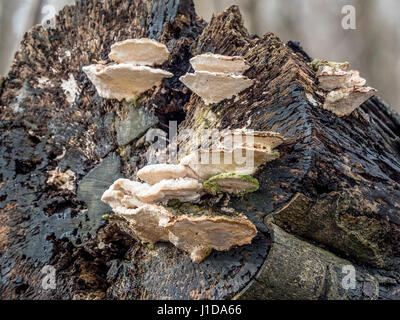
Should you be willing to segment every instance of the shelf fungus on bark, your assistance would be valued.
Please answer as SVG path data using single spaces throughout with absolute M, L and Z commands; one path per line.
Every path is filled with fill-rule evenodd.
M 241 74 L 250 66 L 242 57 L 234 56 L 234 57 L 218 55 L 208 53 L 192 58 L 190 61 L 195 71 L 194 73 L 188 73 L 180 78 L 181 83 L 182 82 L 195 93 L 200 96 L 207 105 L 214 103 L 217 103 L 225 99 L 228 99 L 248 88 L 253 85 L 254 81 L 242 75 Z
M 273 150 L 285 141 L 284 137 L 274 132 L 236 129 L 228 132 L 223 132 L 216 141 L 216 145 L 212 145 L 209 150 L 197 150 L 182 159 L 179 164 L 158 164 L 146 166 L 138 171 L 137 175 L 143 182 L 131 181 L 127 179 L 119 179 L 103 194 L 102 200 L 110 205 L 117 217 L 123 218 L 129 223 L 129 227 L 142 242 L 148 242 L 169 241 L 180 249 L 190 253 L 193 262 L 201 262 L 213 249 L 220 250 L 228 250 L 233 247 L 251 243 L 252 238 L 257 234 L 257 229 L 245 216 L 237 215 L 223 215 L 189 203 L 198 203 L 205 192 L 214 195 L 224 192 L 232 194 L 241 195 L 258 190 L 259 186 L 258 180 L 251 176 L 261 164 L 279 158 L 279 153 Z M 170 205 L 169 200 L 176 200 L 179 205 L 178 209 L 174 206 L 162 207 L 158 204 Z M 183 204 L 198 208 L 188 212 Z
M 270 152 L 287 140 L 280 134 L 276 132 L 266 131 L 259 131 L 240 129 L 234 129 L 222 134 L 218 145 L 226 148 L 239 147 L 253 147 L 257 149 L 265 149 Z
M 118 223 L 126 223 L 138 239 L 144 243 L 170 242 L 180 249 L 190 253 L 193 262 L 200 262 L 210 254 L 212 250 L 228 250 L 235 246 L 249 244 L 257 233 L 256 227 L 244 216 L 234 216 L 220 215 L 216 213 L 199 216 L 199 212 L 195 212 L 198 216 L 185 213 L 174 215 L 166 208 L 154 203 L 147 203 L 138 201 L 139 198 L 153 202 L 154 198 L 145 198 L 138 196 L 139 189 L 146 189 L 146 185 L 150 188 L 154 187 L 172 192 L 169 196 L 174 199 L 181 199 L 186 197 L 184 186 L 179 182 L 193 180 L 197 183 L 196 188 L 201 188 L 201 184 L 190 178 L 181 178 L 177 179 L 168 179 L 158 182 L 152 186 L 138 182 L 122 179 L 117 180 L 103 195 L 102 200 L 110 205 L 115 214 L 104 218 L 118 220 Z M 180 189 L 179 195 L 174 192 Z M 160 188 L 155 186 L 160 185 L 164 186 Z
M 167 61 L 170 53 L 165 45 L 156 41 L 156 40 L 145 38 L 139 39 L 128 39 L 120 42 L 114 43 L 111 47 L 111 53 L 109 54 L 109 58 L 117 63 L 126 63 L 136 65 L 147 65 L 149 66 L 160 65 Z
M 117 43 L 112 46 L 112 50 L 109 56 L 109 58 L 119 63 L 111 63 L 107 65 L 101 64 L 96 64 L 83 67 L 82 69 L 96 88 L 99 95 L 104 98 L 109 99 L 116 99 L 120 101 L 124 99 L 128 100 L 134 100 L 139 95 L 155 86 L 160 85 L 163 79 L 173 77 L 173 73 L 160 69 L 150 67 L 165 62 L 168 58 L 169 53 L 166 47 L 162 44 L 150 39 L 130 39 Z
M 141 169 L 137 172 L 137 176 L 142 180 L 150 184 L 154 184 L 166 179 L 191 178 L 197 179 L 197 175 L 188 167 L 180 164 L 176 165 L 170 164 L 156 164 L 152 165 L 148 165 Z
M 170 73 L 161 69 L 157 69 L 146 66 L 137 66 L 130 64 L 112 64 L 107 66 L 99 64 L 83 67 L 82 69 L 95 86 L 100 96 L 107 99 L 116 99 L 120 101 L 124 99 L 129 100 L 135 99 L 140 94 L 148 90 L 153 87 L 161 84 L 162 79 L 174 76 Z
M 249 70 L 250 65 L 243 57 L 239 56 L 228 56 L 216 54 L 209 53 L 205 53 L 194 57 L 189 60 L 195 71 L 221 72 L 219 73 L 231 73 L 239 75 L 243 74 L 248 68 Z
M 213 249 L 220 251 L 227 251 L 234 247 L 249 244 L 257 233 L 256 227 L 244 216 L 233 217 L 225 216 L 202 216 L 198 217 L 187 215 L 182 215 L 166 225 L 166 227 L 169 231 L 169 241 L 174 244 L 177 248 L 190 253 L 192 261 L 196 262 L 200 262 L 210 254 Z
M 148 204 L 145 204 L 135 209 L 130 209 L 123 207 L 117 207 L 113 210 L 115 214 L 126 219 L 129 225 L 133 230 L 138 238 L 144 243 L 169 242 L 169 230 L 164 226 L 168 223 L 173 221 L 174 217 L 168 210 L 160 206 Z
M 181 202 L 190 202 L 195 203 L 200 201 L 202 185 L 198 180 L 190 178 L 181 178 L 177 179 L 166 179 L 159 182 L 155 184 L 150 186 L 143 184 L 143 189 L 135 195 L 138 199 L 144 202 L 149 203 L 155 203 L 166 202 L 173 199 L 179 200 Z
M 128 180 L 130 179 L 118 179 L 111 185 L 109 189 L 105 191 L 101 199 L 104 202 L 109 204 L 113 209 L 119 206 L 130 208 L 134 209 L 145 204 L 136 197 L 136 195 L 139 192 L 143 190 L 143 184 L 139 182 Z
M 224 173 L 230 173 L 240 175 L 251 175 L 255 173 L 259 166 L 265 163 L 279 158 L 279 152 L 273 150 L 286 140 L 279 133 L 264 131 L 256 131 L 240 129 L 236 129 L 222 134 L 218 143 L 214 148 L 197 150 L 186 156 L 181 159 L 180 164 L 190 167 L 197 175 L 202 182 L 216 175 Z
M 215 195 L 222 193 L 236 194 L 240 196 L 245 194 L 254 192 L 259 189 L 259 184 L 258 180 L 250 175 L 245 175 L 230 173 L 224 173 L 217 175 L 210 178 L 203 183 L 203 190 L 210 194 Z
M 364 78 L 360 77 L 359 72 L 355 70 L 348 70 L 349 66 L 348 62 L 341 63 L 328 61 L 319 59 L 315 59 L 310 65 L 316 73 L 319 83 L 319 87 L 326 92 L 323 108 L 332 112 L 341 117 L 352 113 L 360 105 L 371 97 L 376 93 L 376 89 L 369 87 L 365 87 L 366 81 Z
M 236 147 L 233 149 L 229 150 L 221 148 L 217 149 L 198 150 L 183 158 L 180 163 L 188 166 L 194 171 L 195 171 L 201 181 L 205 181 L 213 176 L 223 173 L 230 173 L 246 175 L 254 174 L 259 166 L 265 163 L 279 158 L 279 152 L 269 152 L 264 149 L 258 149 L 247 147 Z

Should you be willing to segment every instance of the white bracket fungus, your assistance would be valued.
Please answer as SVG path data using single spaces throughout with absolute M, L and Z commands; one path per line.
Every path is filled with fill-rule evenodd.
M 230 146 L 239 147 L 247 147 L 259 149 L 265 149 L 270 152 L 287 140 L 280 134 L 275 132 L 267 131 L 259 131 L 239 129 L 234 129 L 222 134 L 220 140 L 220 146 L 227 148 Z
M 242 175 L 249 175 L 254 174 L 259 166 L 265 163 L 279 158 L 279 153 L 272 150 L 284 142 L 285 138 L 278 133 L 263 131 L 256 131 L 239 129 L 223 134 L 220 139 L 219 143 L 215 148 L 204 150 L 197 150 L 181 159 L 180 164 L 190 167 L 198 176 L 201 181 L 205 181 L 213 176 L 223 173 L 232 173 Z
M 189 73 L 179 78 L 187 87 L 197 94 L 204 100 L 205 104 L 217 103 L 225 99 L 228 99 L 253 85 L 254 81 L 246 77 L 241 75 L 250 65 L 241 57 L 236 56 L 234 57 L 218 55 L 208 53 L 192 58 L 190 61 L 195 71 L 194 73 Z
M 203 186 L 196 179 L 188 178 L 180 178 L 178 179 L 166 179 L 159 182 L 149 187 L 146 187 L 146 184 L 142 184 L 143 190 L 137 193 L 136 192 L 136 197 L 140 200 L 147 203 L 151 203 L 166 202 L 172 199 L 176 199 L 182 202 L 192 202 L 194 203 L 199 201 L 201 196 L 200 192 Z
M 128 100 L 135 100 L 137 96 L 153 87 L 161 84 L 162 79 L 173 77 L 173 74 L 164 70 L 150 67 L 156 64 L 160 64 L 164 62 L 168 59 L 169 53 L 165 45 L 149 39 L 131 39 L 115 43 L 109 56 L 113 60 L 119 64 L 112 63 L 108 65 L 100 64 L 91 65 L 81 68 L 87 75 L 90 80 L 95 86 L 100 96 L 107 99 L 116 99 L 120 101 L 124 99 Z
M 335 62 L 330 62 L 323 60 L 315 59 L 310 65 L 316 72 L 320 88 L 327 92 L 325 97 L 325 101 L 323 108 L 332 112 L 341 117 L 350 114 L 359 106 L 375 94 L 376 89 L 369 87 L 364 87 L 366 80 L 360 76 L 358 71 L 354 70 L 348 70 L 349 66 L 348 62 L 341 63 Z
M 174 217 L 168 210 L 160 206 L 146 204 L 136 209 L 129 209 L 122 207 L 118 207 L 114 209 L 115 214 L 126 219 L 138 238 L 144 243 L 169 242 L 169 233 L 165 226 L 169 222 L 173 221 Z
M 82 69 L 95 86 L 100 96 L 107 99 L 116 99 L 120 101 L 124 99 L 129 100 L 135 99 L 139 94 L 148 90 L 154 86 L 160 85 L 163 78 L 169 78 L 173 76 L 173 74 L 166 71 L 145 66 L 137 66 L 129 64 L 108 65 L 108 66 L 99 64 L 83 67 Z
M 236 246 L 241 246 L 246 244 L 250 244 L 252 240 L 257 233 L 256 227 L 244 216 L 235 217 L 221 216 L 214 217 L 206 216 L 197 217 L 186 215 L 182 215 L 166 225 L 166 227 L 169 231 L 169 240 L 178 248 L 191 254 L 191 259 L 195 262 L 201 262 L 204 258 L 208 256 L 212 249 L 220 251 L 226 251 Z
M 230 173 L 246 175 L 254 174 L 260 165 L 279 158 L 279 152 L 270 152 L 264 149 L 259 149 L 243 147 L 236 147 L 233 149 L 223 149 L 199 150 L 194 152 L 183 158 L 180 163 L 189 167 L 194 171 L 195 171 L 201 181 L 206 180 L 215 175 L 223 173 Z
M 181 160 L 180 164 L 163 164 L 149 165 L 138 171 L 137 175 L 144 183 L 119 178 L 102 196 L 102 200 L 110 205 L 117 217 L 121 217 L 127 221 L 131 229 L 141 241 L 153 243 L 160 241 L 169 241 L 180 249 L 190 253 L 193 262 L 201 262 L 213 249 L 222 251 L 249 243 L 257 233 L 256 227 L 244 216 L 228 216 L 216 214 L 194 215 L 182 214 L 174 215 L 165 208 L 158 205 L 174 198 L 180 202 L 199 202 L 202 194 L 207 192 L 213 195 L 223 192 L 241 195 L 258 190 L 259 184 L 256 178 L 248 175 L 254 173 L 258 166 L 280 156 L 273 149 L 286 140 L 279 133 L 245 130 L 241 129 L 222 134 L 215 149 L 203 150 L 196 151 Z M 236 160 L 250 155 L 250 163 Z M 204 154 L 208 158 L 206 163 L 202 163 Z M 230 143 L 226 143 L 227 139 L 231 139 Z
M 244 216 L 231 217 L 218 215 L 197 217 L 189 215 L 183 215 L 176 217 L 164 207 L 138 201 L 138 198 L 148 200 L 139 196 L 140 189 L 147 189 L 146 184 L 119 178 L 102 196 L 102 200 L 111 206 L 116 216 L 124 219 L 140 241 L 145 243 L 170 242 L 180 249 L 190 253 L 193 262 L 201 262 L 213 249 L 220 250 L 228 250 L 233 247 L 251 243 L 252 238 L 258 233 L 256 227 Z M 154 187 L 172 192 L 169 196 L 173 198 L 183 199 L 187 196 L 185 187 L 180 181 L 187 183 L 191 180 L 196 181 L 196 190 L 202 187 L 196 180 L 188 178 L 162 180 L 149 188 Z M 179 194 L 171 195 L 179 189 Z M 155 187 L 160 184 L 164 187 Z M 191 188 L 188 183 L 187 188 Z
M 209 53 L 205 53 L 194 57 L 189 60 L 195 71 L 221 72 L 219 73 L 231 73 L 239 75 L 243 74 L 250 66 L 250 65 L 243 57 L 239 56 L 227 56 Z
M 109 54 L 109 58 L 117 63 L 124 63 L 136 65 L 147 65 L 149 66 L 160 65 L 167 61 L 170 53 L 165 45 L 156 41 L 156 40 L 145 38 L 139 39 L 130 39 L 123 41 L 115 43 L 111 46 L 111 53 Z
M 156 164 L 152 165 L 148 165 L 141 169 L 137 172 L 137 176 L 142 180 L 150 184 L 154 184 L 166 179 L 191 178 L 197 178 L 197 176 L 191 169 L 186 166 L 180 165 L 181 164 L 176 165 L 170 164 Z
M 355 87 L 351 88 L 342 88 L 332 91 L 327 94 L 323 108 L 332 112 L 336 114 L 341 117 L 350 114 L 359 106 L 371 97 L 376 93 L 376 89 L 369 87 Z

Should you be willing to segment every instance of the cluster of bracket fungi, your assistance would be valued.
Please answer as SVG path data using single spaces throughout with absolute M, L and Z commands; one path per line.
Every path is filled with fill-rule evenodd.
M 151 39 L 129 39 L 124 41 L 116 43 L 111 47 L 111 52 L 108 57 L 114 62 L 107 65 L 101 64 L 97 64 L 83 67 L 83 70 L 91 81 L 95 86 L 100 96 L 107 99 L 116 99 L 120 101 L 124 99 L 129 100 L 133 100 L 140 94 L 161 83 L 163 78 L 169 78 L 174 75 L 162 69 L 153 68 L 154 65 L 160 65 L 167 61 L 169 56 L 169 52 L 165 45 Z
M 169 241 L 178 248 L 190 253 L 193 262 L 201 262 L 213 249 L 221 251 L 228 250 L 233 247 L 249 244 L 257 233 L 256 227 L 243 215 L 223 215 L 209 210 L 206 214 L 202 211 L 202 215 L 177 213 L 173 214 L 167 205 L 169 200 L 176 200 L 183 203 L 200 203 L 202 195 L 207 193 L 213 195 L 224 193 L 239 195 L 256 191 L 258 187 L 258 181 L 252 176 L 260 165 L 279 157 L 279 153 L 272 150 L 286 140 L 277 133 L 260 131 L 234 130 L 222 135 L 217 144 L 209 149 L 198 150 L 182 158 L 179 164 L 160 164 L 148 165 L 138 171 L 137 175 L 143 182 L 133 181 L 126 179 L 118 179 L 103 195 L 102 200 L 110 205 L 116 215 L 126 220 L 130 227 L 141 241 L 153 243 Z M 252 161 L 237 161 L 237 158 L 246 157 Z
M 142 182 L 125 179 L 117 179 L 103 195 L 101 200 L 110 205 L 116 217 L 126 223 L 140 241 L 147 243 L 170 242 L 180 249 L 189 253 L 193 262 L 201 262 L 213 249 L 221 251 L 250 243 L 257 233 L 257 228 L 243 215 L 236 212 L 224 215 L 203 207 L 195 213 L 191 213 L 175 210 L 169 205 L 170 201 L 176 201 L 180 203 L 201 204 L 203 195 L 208 194 L 214 196 L 227 193 L 240 196 L 258 190 L 258 181 L 252 176 L 262 164 L 278 158 L 280 154 L 274 149 L 284 142 L 285 138 L 274 132 L 236 129 L 221 133 L 218 140 L 207 149 L 196 150 L 182 158 L 178 164 L 158 164 L 148 165 L 138 171 L 137 176 Z M 173 77 L 172 73 L 153 67 L 159 66 L 168 60 L 169 52 L 166 46 L 154 40 L 148 39 L 130 39 L 113 44 L 109 57 L 113 62 L 109 64 L 97 64 L 84 67 L 83 70 L 95 86 L 100 96 L 107 99 L 128 100 L 135 99 L 142 93 L 155 86 L 160 85 L 163 78 Z M 251 65 L 242 57 L 204 53 L 189 60 L 195 73 L 188 73 L 179 79 L 199 96 L 207 105 L 231 98 L 251 86 L 254 81 L 242 75 Z M 365 82 L 356 71 L 348 70 L 348 64 L 314 60 L 310 65 L 317 73 L 320 87 L 325 93 L 325 102 L 323 108 L 342 116 L 350 113 L 377 90 L 365 86 Z
M 365 87 L 366 80 L 359 75 L 359 71 L 353 70 L 348 70 L 349 66 L 349 62 L 338 63 L 340 62 L 331 62 L 319 59 L 314 59 L 310 64 L 314 70 L 319 81 L 319 86 L 325 93 L 325 101 L 323 105 L 323 108 L 334 113 L 340 117 L 350 114 L 359 106 L 375 94 L 377 90 L 371 87 Z

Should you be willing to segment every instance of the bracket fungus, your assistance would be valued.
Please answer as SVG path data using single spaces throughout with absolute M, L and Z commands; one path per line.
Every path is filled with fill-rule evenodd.
M 167 48 L 164 44 L 160 43 L 155 40 L 146 38 L 139 39 L 127 39 L 127 40 L 115 43 L 111 47 L 111 51 L 109 55 L 109 58 L 117 63 L 126 63 L 136 65 L 147 65 L 149 66 L 160 65 L 167 61 L 169 56 L 169 52 Z
M 204 71 L 226 73 L 231 73 L 240 75 L 244 73 L 248 68 L 249 70 L 250 65 L 243 57 L 239 56 L 228 56 L 216 54 L 209 53 L 205 53 L 194 57 L 189 60 L 195 71 Z
M 172 199 L 176 199 L 182 202 L 191 202 L 195 203 L 200 200 L 201 194 L 202 185 L 196 179 L 188 178 L 180 178 L 178 179 L 166 179 L 159 182 L 151 186 L 145 185 L 147 184 L 142 184 L 143 188 L 144 189 L 134 195 L 140 200 L 147 203 L 151 203 L 166 202 Z
M 323 108 L 332 112 L 341 117 L 352 113 L 360 105 L 374 95 L 377 90 L 370 87 L 365 87 L 366 81 L 364 78 L 360 77 L 359 72 L 355 70 L 348 70 L 349 66 L 349 62 L 339 63 L 316 59 L 309 64 L 314 70 L 319 81 L 320 88 L 327 92 L 325 96 L 325 101 Z
M 137 176 L 142 180 L 150 184 L 154 184 L 166 179 L 191 178 L 197 178 L 197 176 L 191 169 L 186 166 L 178 164 L 179 165 L 167 164 L 155 164 L 153 165 L 148 165 L 141 169 L 137 172 Z
M 203 216 L 197 217 L 186 215 L 182 215 L 166 225 L 166 227 L 169 231 L 169 240 L 178 248 L 190 253 L 191 259 L 195 262 L 201 262 L 204 258 L 208 256 L 212 249 L 220 251 L 226 251 L 236 246 L 241 246 L 250 243 L 257 233 L 256 227 L 244 216 L 235 217 L 221 216 L 212 217 L 208 216 Z
M 120 101 L 124 99 L 129 100 L 136 99 L 138 95 L 148 90 L 153 87 L 161 84 L 162 79 L 173 77 L 173 74 L 164 70 L 150 67 L 151 66 L 165 62 L 168 57 L 169 53 L 167 49 L 164 45 L 153 40 L 145 39 L 130 39 L 113 45 L 109 58 L 119 63 L 112 63 L 107 65 L 101 64 L 96 64 L 83 67 L 82 69 L 96 88 L 99 95 L 104 98 L 109 99 L 116 99 Z
M 248 62 L 244 60 L 244 58 L 237 56 L 232 57 L 208 53 L 192 58 L 190 61 L 195 71 L 194 73 L 188 73 L 180 78 L 180 81 L 184 83 L 187 87 L 200 96 L 207 105 L 214 103 L 217 103 L 225 99 L 228 99 L 253 85 L 254 81 L 242 75 L 241 75 L 249 66 Z
M 136 235 L 142 242 L 147 243 L 165 242 L 169 241 L 169 231 L 165 227 L 166 224 L 173 221 L 174 217 L 168 210 L 160 206 L 145 204 L 135 209 L 129 209 L 122 207 L 118 207 L 114 209 L 115 214 L 126 219 L 129 225 L 134 231 Z
M 249 175 L 255 172 L 259 165 L 279 157 L 279 153 L 273 150 L 286 140 L 278 133 L 272 132 L 237 129 L 229 132 L 224 132 L 217 140 L 217 145 L 207 150 L 197 150 L 182 159 L 179 164 L 156 164 L 146 166 L 138 171 L 137 175 L 143 182 L 131 181 L 127 179 L 117 179 L 102 196 L 102 200 L 110 205 L 116 216 L 125 220 L 138 238 L 143 242 L 170 242 L 180 249 L 190 253 L 193 262 L 199 262 L 209 255 L 213 249 L 223 251 L 239 245 L 249 244 L 257 233 L 257 229 L 245 216 L 234 214 L 234 216 L 222 214 L 197 206 L 201 209 L 188 213 L 185 209 L 173 207 L 161 207 L 160 203 L 166 203 L 170 200 L 177 200 L 178 204 L 183 203 L 199 203 L 204 192 L 213 195 L 225 192 L 232 194 L 241 195 L 258 190 L 259 186 L 258 180 Z M 204 156 L 208 157 L 207 162 L 202 162 Z
M 195 171 L 201 181 L 205 181 L 215 175 L 223 173 L 230 173 L 246 175 L 254 174 L 260 165 L 279 158 L 279 152 L 269 152 L 264 149 L 258 149 L 247 147 L 236 147 L 233 149 L 226 149 L 222 148 L 216 149 L 199 150 L 194 152 L 183 158 L 180 163 L 189 167 L 194 171 Z
M 195 151 L 181 159 L 180 164 L 190 167 L 198 176 L 201 181 L 205 181 L 213 176 L 223 173 L 230 173 L 242 175 L 249 175 L 254 174 L 259 166 L 265 163 L 279 158 L 279 152 L 272 150 L 284 142 L 286 139 L 278 133 L 265 131 L 255 131 L 249 130 L 237 129 L 221 135 L 219 142 L 216 146 L 210 149 L 203 149 Z
M 152 186 L 125 179 L 119 179 L 102 195 L 102 200 L 110 205 L 117 218 L 125 221 L 139 240 L 145 243 L 170 242 L 180 249 L 190 253 L 193 262 L 200 262 L 210 254 L 212 249 L 221 250 L 228 250 L 233 247 L 249 244 L 257 233 L 256 227 L 244 216 L 229 216 L 216 214 L 199 216 L 184 214 L 174 215 L 167 208 L 151 203 L 139 202 L 138 198 L 155 202 L 155 198 L 148 198 L 138 195 L 145 190 L 150 194 L 149 188 L 155 188 L 167 193 L 167 198 L 190 201 L 194 199 L 189 199 L 183 184 L 185 183 L 188 191 L 195 187 L 197 192 L 202 186 L 195 179 L 187 178 L 161 180 Z M 165 200 L 165 193 L 163 199 Z
M 227 148 L 231 146 L 238 147 L 252 147 L 256 149 L 265 149 L 270 152 L 287 140 L 280 134 L 276 132 L 268 131 L 259 131 L 239 129 L 235 129 L 226 132 L 222 134 L 219 141 L 221 145 Z
M 108 65 L 108 66 L 98 64 L 87 66 L 82 68 L 96 88 L 100 96 L 107 99 L 116 99 L 120 101 L 124 99 L 129 100 L 135 99 L 139 94 L 146 91 L 154 86 L 160 85 L 163 78 L 169 78 L 174 75 L 166 71 L 145 66 L 136 66 L 129 64 Z

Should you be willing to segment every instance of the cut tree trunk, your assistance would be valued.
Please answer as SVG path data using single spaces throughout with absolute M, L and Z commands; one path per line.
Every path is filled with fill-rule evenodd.
M 37 25 L 26 34 L 10 71 L 1 85 L 0 200 L 0 296 L 4 299 L 97 299 L 226 299 L 230 298 L 257 299 L 399 299 L 400 276 L 400 117 L 379 98 L 373 97 L 350 115 L 340 118 L 318 106 L 321 102 L 315 75 L 307 64 L 309 58 L 294 41 L 285 46 L 275 35 L 251 36 L 244 27 L 237 6 L 230 7 L 207 24 L 195 15 L 193 2 L 181 0 L 108 0 L 104 1 L 86 0 L 65 8 L 58 15 L 55 29 L 46 30 Z M 100 201 L 101 194 L 120 176 L 135 179 L 137 170 L 145 165 L 148 145 L 142 142 L 144 133 L 150 128 L 167 129 L 170 120 L 178 120 L 180 131 L 191 128 L 201 135 L 202 129 L 246 128 L 281 132 L 289 141 L 279 148 L 280 158 L 263 166 L 256 175 L 261 184 L 258 191 L 241 198 L 232 197 L 227 205 L 245 214 L 255 223 L 259 232 L 251 244 L 225 252 L 215 252 L 199 264 L 193 263 L 188 255 L 169 244 L 159 243 L 153 248 L 141 244 L 126 231 L 101 217 L 112 210 Z M 172 55 L 162 68 L 173 73 L 173 78 L 164 80 L 161 87 L 147 92 L 134 104 L 101 99 L 81 68 L 100 60 L 107 60 L 111 45 L 116 41 L 149 36 L 166 44 Z M 256 83 L 235 98 L 208 106 L 179 81 L 179 77 L 191 69 L 188 59 L 203 52 L 243 56 L 252 66 L 245 74 Z M 67 170 L 73 171 L 72 187 L 65 188 L 62 180 L 57 186 L 47 180 L 56 170 L 60 179 Z M 348 265 L 356 270 L 356 287 L 350 289 L 343 285 Z M 56 286 L 50 289 L 42 283 L 47 276 L 45 266 L 54 267 Z M 181 155 L 198 147 L 188 135 L 180 144 Z

